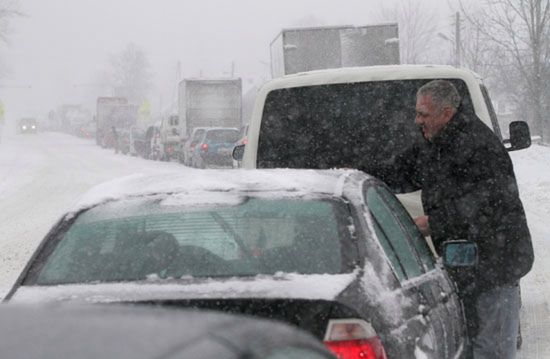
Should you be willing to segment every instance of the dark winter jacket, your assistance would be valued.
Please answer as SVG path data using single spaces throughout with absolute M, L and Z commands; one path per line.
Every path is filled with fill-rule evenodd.
M 440 251 L 442 242 L 455 239 L 468 239 L 476 242 L 479 250 L 479 263 L 474 276 L 478 288 L 485 289 L 504 284 L 514 284 L 531 269 L 534 258 L 533 249 L 524 211 L 520 198 L 511 160 L 504 146 L 493 132 L 476 116 L 457 112 L 448 124 L 429 142 L 413 148 L 393 160 L 391 167 L 379 168 L 364 168 L 367 173 L 371 170 L 397 192 L 408 192 L 413 190 L 422 189 L 422 202 L 425 213 L 429 216 L 429 223 L 432 239 L 437 250 Z

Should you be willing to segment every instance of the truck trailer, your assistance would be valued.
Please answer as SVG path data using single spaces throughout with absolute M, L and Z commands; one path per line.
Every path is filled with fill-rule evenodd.
M 399 64 L 399 51 L 398 26 L 396 23 L 373 25 L 356 27 L 350 26 L 295 28 L 283 29 L 270 44 L 271 58 L 271 70 L 273 78 L 296 73 L 323 69 L 347 67 Z
M 96 143 L 102 147 L 111 148 L 116 146 L 115 140 L 115 131 L 119 134 L 122 132 L 128 131 L 136 126 L 138 114 L 138 106 L 133 104 L 129 104 L 126 98 L 120 97 L 101 97 L 97 99 L 96 116 L 97 129 L 96 134 Z
M 180 82 L 178 96 L 178 112 L 182 138 L 188 138 L 194 127 L 232 127 L 239 128 L 242 124 L 242 82 L 240 78 L 230 79 L 200 79 L 185 79 Z

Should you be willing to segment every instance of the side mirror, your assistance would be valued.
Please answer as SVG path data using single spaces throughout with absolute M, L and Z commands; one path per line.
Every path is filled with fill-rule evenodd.
M 237 161 L 241 161 L 242 160 L 244 155 L 245 145 L 238 145 L 234 147 L 232 154 L 233 159 Z
M 473 267 L 477 264 L 478 258 L 478 250 L 477 245 L 473 242 L 465 240 L 458 240 L 454 241 L 448 241 L 443 243 L 443 262 L 446 267 L 452 268 L 469 267 Z
M 527 123 L 523 121 L 514 121 L 510 123 L 509 128 L 510 137 L 509 142 L 511 146 L 506 150 L 513 151 L 522 149 L 527 148 L 531 145 L 531 139 L 529 127 Z

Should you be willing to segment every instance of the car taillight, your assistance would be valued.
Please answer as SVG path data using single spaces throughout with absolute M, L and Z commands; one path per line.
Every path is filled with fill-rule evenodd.
M 209 148 L 208 144 L 204 143 L 201 145 L 201 150 L 204 152 L 208 152 L 208 146 Z
M 375 331 L 369 323 L 363 320 L 357 319 L 334 319 L 329 321 L 324 340 L 325 345 L 335 354 L 337 358 L 344 359 L 387 359 L 387 357 L 381 341 Z
M 243 145 L 246 145 L 248 142 L 247 138 L 244 138 L 242 142 Z

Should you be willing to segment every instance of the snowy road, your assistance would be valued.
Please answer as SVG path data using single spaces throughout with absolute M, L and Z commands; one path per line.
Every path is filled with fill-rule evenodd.
M 109 179 L 129 174 L 179 170 L 185 171 L 187 167 L 174 163 L 161 163 L 120 155 L 96 147 L 93 142 L 55 133 L 43 133 L 36 135 L 22 135 L 3 138 L 0 144 L 0 298 L 13 282 L 35 248 L 53 224 L 78 196 L 92 186 Z M 514 164 L 534 241 L 536 259 L 534 269 L 522 282 L 523 309 L 521 318 L 524 342 L 519 358 L 550 358 L 550 259 L 550 227 L 548 223 L 550 216 L 550 148 L 534 146 L 529 149 L 512 154 Z
M 85 191 L 94 185 L 116 177 L 138 173 L 148 173 L 171 170 L 187 170 L 184 166 L 174 163 L 153 162 L 114 153 L 97 147 L 92 141 L 55 133 L 41 133 L 36 135 L 21 135 L 3 138 L 0 147 L 0 295 L 4 296 L 5 290 L 15 279 L 36 247 L 54 223 L 75 200 Z

